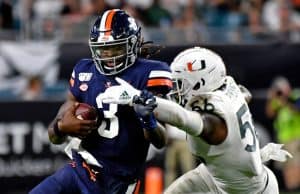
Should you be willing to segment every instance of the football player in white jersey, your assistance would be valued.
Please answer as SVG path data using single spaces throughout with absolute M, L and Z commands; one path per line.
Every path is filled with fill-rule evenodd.
M 175 90 L 169 95 L 176 98 L 181 106 L 173 102 L 157 97 L 146 91 L 140 92 L 121 79 L 116 80 L 122 85 L 110 87 L 102 96 L 103 103 L 133 104 L 135 110 L 139 118 L 147 125 L 153 124 L 156 120 L 173 125 L 187 132 L 190 149 L 193 154 L 202 158 L 204 162 L 196 168 L 188 172 L 179 178 L 166 189 L 165 193 L 169 194 L 182 193 L 203 193 L 256 194 L 260 193 L 267 194 L 279 194 L 277 180 L 273 173 L 263 162 L 271 159 L 283 161 L 292 156 L 284 150 L 280 149 L 282 145 L 270 143 L 260 151 L 257 135 L 252 122 L 252 117 L 247 104 L 249 94 L 245 88 L 238 86 L 232 77 L 226 75 L 226 70 L 223 61 L 220 56 L 210 50 L 198 47 L 194 47 L 186 50 L 178 54 L 171 65 L 172 75 L 175 81 Z M 124 90 L 128 95 L 124 99 Z

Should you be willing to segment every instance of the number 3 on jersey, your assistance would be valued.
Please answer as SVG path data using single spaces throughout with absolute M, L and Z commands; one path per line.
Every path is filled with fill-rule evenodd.
M 113 138 L 117 136 L 119 132 L 119 124 L 118 117 L 114 114 L 116 114 L 118 105 L 116 104 L 109 104 L 109 110 L 105 110 L 103 111 L 104 115 L 104 119 L 98 129 L 98 132 L 100 136 L 108 138 Z M 97 107 L 99 108 L 103 108 L 102 102 L 98 97 L 100 96 L 98 95 L 96 99 Z
M 251 117 L 246 117 L 248 118 L 243 120 L 242 117 L 247 114 L 251 114 L 249 112 L 248 106 L 247 108 L 246 104 L 243 104 L 239 109 L 236 114 L 236 116 L 237 116 L 240 129 L 241 140 L 242 138 L 243 140 L 246 136 L 247 129 L 248 130 L 249 130 L 253 140 L 252 144 L 247 144 L 245 148 L 246 151 L 251 152 L 255 152 L 256 150 L 256 141 L 257 143 L 256 137 L 256 133 L 253 127 L 252 120 L 251 122 Z

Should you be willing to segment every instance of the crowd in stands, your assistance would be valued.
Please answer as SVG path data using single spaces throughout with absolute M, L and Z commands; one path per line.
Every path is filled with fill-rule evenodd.
M 290 39 L 296 41 L 300 40 L 299 33 L 293 33 L 299 31 L 300 23 L 300 0 L 2 0 L 0 7 L 0 28 L 7 29 L 27 30 L 34 29 L 34 37 L 39 37 L 41 30 L 38 25 L 42 26 L 43 32 L 43 37 L 46 37 L 54 31 L 57 32 L 57 23 L 61 21 L 63 28 L 62 32 L 68 36 L 70 25 L 79 24 L 89 16 L 95 15 L 109 8 L 121 8 L 126 10 L 133 16 L 138 19 L 143 26 L 151 28 L 166 28 L 185 29 L 185 31 L 190 28 L 194 29 L 199 28 L 203 29 L 210 28 L 215 28 L 233 31 L 240 29 L 247 28 L 247 32 L 260 37 L 264 37 L 270 34 Z M 198 38 L 187 35 L 191 42 Z M 236 36 L 231 39 L 240 39 L 234 32 L 231 36 Z

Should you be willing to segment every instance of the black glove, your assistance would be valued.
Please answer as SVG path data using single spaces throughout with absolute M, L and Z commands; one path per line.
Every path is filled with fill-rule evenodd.
M 146 90 L 143 90 L 140 95 L 141 96 L 134 96 L 133 101 L 133 106 L 137 116 L 138 116 L 139 119 L 143 128 L 150 131 L 155 129 L 156 127 L 157 129 L 157 121 L 155 117 L 153 112 L 157 105 L 155 96 L 150 92 Z

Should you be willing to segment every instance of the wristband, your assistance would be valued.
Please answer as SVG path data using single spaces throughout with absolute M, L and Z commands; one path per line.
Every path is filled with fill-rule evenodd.
M 64 137 L 65 136 L 60 130 L 58 126 L 58 121 L 59 123 L 60 119 L 57 119 L 54 124 L 53 129 L 56 136 L 60 137 Z

